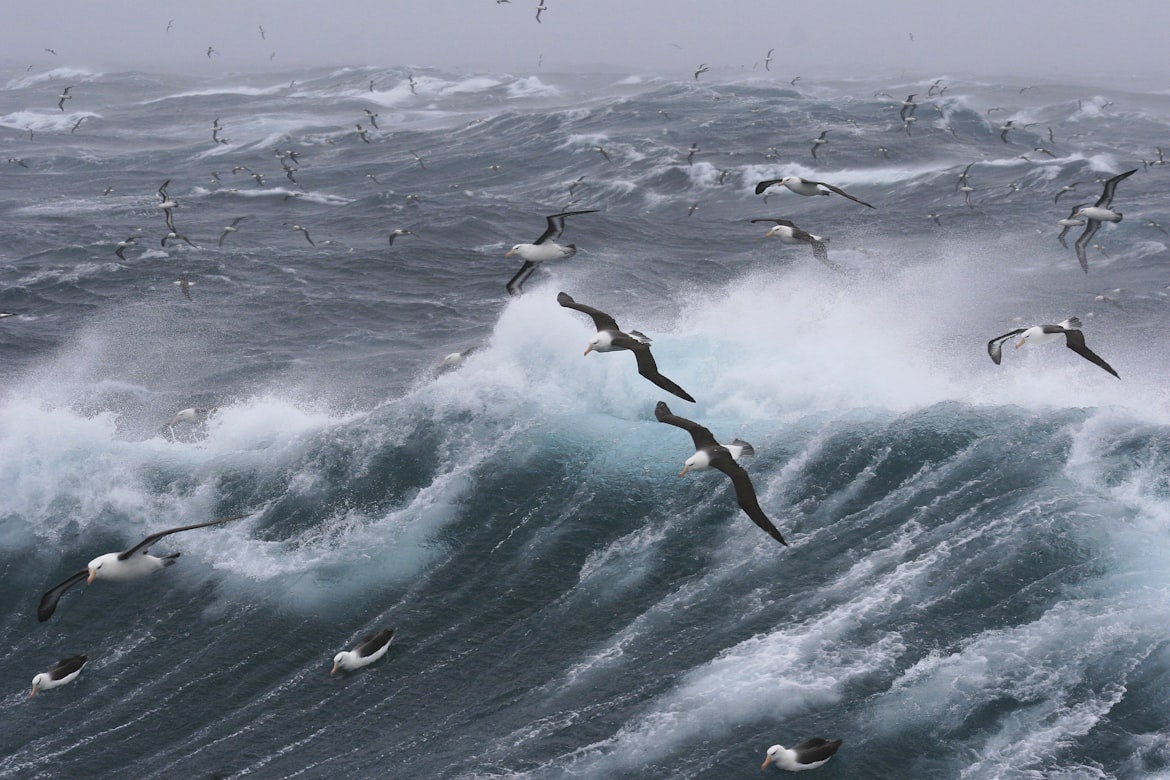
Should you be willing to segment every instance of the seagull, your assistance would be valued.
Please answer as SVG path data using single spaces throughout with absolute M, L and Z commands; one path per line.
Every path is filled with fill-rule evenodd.
M 687 401 L 694 402 L 693 397 L 675 383 L 659 373 L 649 345 L 650 339 L 638 331 L 623 332 L 613 318 L 608 314 L 590 306 L 577 303 L 566 293 L 560 292 L 557 297 L 557 302 L 563 307 L 573 309 L 589 315 L 593 320 L 597 333 L 591 340 L 584 353 L 586 355 L 593 351 L 606 352 L 628 350 L 634 352 L 639 374 L 664 390 Z
M 509 257 L 517 255 L 524 259 L 524 264 L 506 285 L 508 292 L 513 295 L 520 295 L 523 284 L 539 263 L 549 260 L 566 259 L 576 254 L 575 244 L 560 245 L 550 240 L 560 235 L 564 228 L 564 219 L 569 216 L 592 213 L 596 213 L 596 209 L 562 212 L 546 216 L 547 228 L 534 242 L 514 245 L 504 256 Z
M 1078 211 L 1088 204 L 1079 204 L 1074 206 L 1070 212 L 1069 216 L 1058 221 L 1057 224 L 1061 225 L 1063 228 L 1057 237 L 1059 242 L 1068 249 L 1065 237 L 1072 227 L 1085 225 L 1087 220 L 1078 218 Z
M 776 237 L 786 244 L 807 244 L 811 246 L 815 257 L 819 260 L 835 270 L 841 270 L 839 266 L 829 260 L 825 244 L 829 240 L 824 237 L 811 234 L 801 229 L 789 220 L 777 218 L 759 218 L 750 220 L 752 223 L 763 222 L 775 223 L 775 226 L 766 233 L 764 237 Z
M 779 768 L 794 772 L 814 769 L 824 764 L 837 752 L 843 741 L 839 739 L 835 740 L 826 740 L 822 738 L 811 738 L 789 749 L 777 744 L 767 750 L 766 757 L 761 769 L 765 769 L 773 763 Z
M 773 60 L 773 56 L 774 48 L 769 49 L 765 59 L 764 60 L 766 71 L 770 71 L 770 64 Z
M 1093 206 L 1084 207 L 1075 212 L 1071 217 L 1084 217 L 1087 221 L 1084 231 L 1075 243 L 1077 255 L 1083 269 L 1087 274 L 1088 266 L 1085 249 L 1099 228 L 1102 221 L 1117 223 L 1121 221 L 1123 217 L 1122 213 L 1111 209 L 1111 204 L 1117 184 L 1138 170 L 1135 168 L 1112 177 L 1104 182 L 1102 195 L 1098 199 Z
M 45 592 L 38 607 L 38 620 L 42 623 L 51 617 L 61 596 L 72 587 L 83 580 L 90 584 L 96 579 L 118 582 L 126 582 L 139 579 L 173 564 L 180 554 L 176 552 L 160 558 L 148 554 L 149 548 L 164 537 L 176 533 L 216 525 L 243 518 L 249 514 L 240 514 L 201 523 L 169 529 L 150 535 L 124 552 L 112 552 L 97 557 L 90 561 L 86 569 L 80 571 Z
M 192 300 L 190 293 L 190 287 L 194 285 L 194 282 L 190 282 L 188 278 L 184 276 L 172 283 L 179 287 L 183 295 L 188 301 Z
M 292 225 L 292 229 L 302 232 L 302 233 L 306 239 L 312 246 L 316 246 L 315 242 L 310 237 L 308 229 L 303 227 L 298 224 Z
M 1000 364 L 1002 344 L 1006 340 L 1016 336 L 1020 337 L 1016 345 L 1017 349 L 1026 343 L 1041 344 L 1057 340 L 1063 334 L 1068 348 L 1116 377 L 1120 379 L 1116 371 L 1105 361 L 1086 346 L 1079 319 L 1074 316 L 1058 324 L 1035 325 L 1028 328 L 1018 328 L 990 340 L 987 345 L 988 353 L 995 364 Z
M 686 430 L 692 437 L 696 452 L 685 461 L 683 469 L 678 476 L 684 476 L 688 471 L 716 468 L 730 477 L 734 486 L 738 504 L 751 520 L 782 545 L 788 546 L 779 531 L 760 508 L 754 488 L 747 473 L 737 462 L 740 458 L 755 454 L 750 444 L 737 439 L 727 445 L 719 444 L 708 429 L 692 421 L 672 414 L 665 402 L 659 401 L 655 408 L 655 416 L 657 420 Z
M 72 99 L 72 97 L 69 93 L 73 86 L 67 86 L 59 96 L 59 108 L 62 112 L 64 109 L 64 102 L 67 100 Z
M 221 248 L 227 236 L 232 233 L 238 232 L 237 224 L 248 218 L 245 216 L 244 216 L 234 218 L 230 224 L 224 227 L 219 240 L 218 244 Z
M 398 228 L 393 230 L 389 235 L 389 243 L 392 247 L 396 238 L 403 235 L 414 235 L 410 230 Z
M 368 665 L 385 655 L 393 638 L 394 629 L 384 629 L 376 634 L 366 636 L 361 639 L 352 651 L 342 651 L 333 658 L 334 664 L 329 676 L 333 676 L 339 668 L 349 671 L 353 671 Z
M 131 236 L 116 245 L 115 253 L 120 259 L 125 260 L 124 251 L 127 248 L 136 244 L 138 237 L 136 236 Z
M 695 80 L 698 80 L 701 74 L 709 71 L 709 68 L 706 63 L 702 63 L 704 64 L 700 64 L 694 73 Z
M 812 158 L 817 159 L 817 150 L 818 146 L 828 143 L 826 137 L 828 130 L 826 130 L 821 132 L 817 139 L 813 139 L 813 145 L 811 149 Z
M 828 195 L 833 192 L 869 208 L 877 208 L 850 195 L 841 189 L 827 183 L 804 179 L 798 176 L 791 175 L 776 179 L 760 181 L 755 188 L 755 194 L 761 194 L 769 187 L 773 185 L 780 185 L 798 194 L 807 196 L 820 195 Z
M 48 690 L 65 685 L 78 677 L 82 669 L 86 665 L 88 658 L 84 655 L 78 655 L 63 659 L 53 666 L 49 671 L 37 674 L 32 681 L 32 690 L 30 694 L 30 698 L 42 690 Z

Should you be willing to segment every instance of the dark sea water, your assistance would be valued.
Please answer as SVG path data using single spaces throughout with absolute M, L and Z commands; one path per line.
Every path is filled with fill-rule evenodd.
M 206 78 L 66 69 L 12 74 L 0 84 L 1 158 L 0 193 L 0 310 L 16 314 L 0 321 L 0 777 L 756 778 L 767 746 L 821 736 L 846 740 L 820 778 L 1170 778 L 1170 393 L 1167 337 L 1170 234 L 1170 167 L 1145 164 L 1170 147 L 1170 89 L 1127 80 L 1097 85 L 936 74 L 782 81 L 763 73 L 721 78 L 454 72 L 393 70 L 354 68 Z M 183 552 L 178 564 L 140 583 L 78 585 L 46 624 L 35 619 L 39 594 L 105 551 L 125 549 L 154 531 L 241 512 L 249 519 L 165 538 L 153 550 Z M 714 471 L 675 476 L 693 449 L 685 432 L 654 421 L 656 401 L 756 450 L 746 464 L 764 508 L 792 545 L 782 549 L 738 511 L 729 480 Z M 556 305 L 561 290 L 652 336 L 659 369 L 699 399 L 689 405 L 637 376 L 631 355 L 581 355 L 594 330 L 587 317 Z M 1102 178 L 1136 167 L 1113 201 L 1126 218 L 1097 232 L 1087 274 L 1055 236 L 1073 204 L 1095 201 Z M 1009 329 L 1075 316 L 1120 381 L 1058 344 L 1010 349 L 996 367 L 984 345 Z M 577 257 L 536 271 L 518 299 L 503 288 L 520 264 L 505 251 L 542 233 L 546 213 L 597 208 L 567 221 Z M 387 657 L 357 673 L 328 676 L 332 655 L 383 626 L 398 630 Z M 754 183 L 788 173 L 831 182 L 877 207 L 774 190 L 757 197 Z M 786 217 L 829 240 L 830 270 L 804 248 L 764 238 L 760 217 Z M 80 680 L 29 699 L 29 680 L 61 657 L 88 654 Z M 177 229 L 197 246 L 168 242 L 157 188 L 167 180 Z M 214 407 L 205 425 L 163 429 L 179 408 Z M 448 352 L 478 348 L 457 371 L 435 370 Z M 909 134 L 897 114 L 909 92 L 920 102 Z M 296 151 L 295 183 L 285 176 L 276 152 Z M 956 187 L 970 162 L 971 206 Z

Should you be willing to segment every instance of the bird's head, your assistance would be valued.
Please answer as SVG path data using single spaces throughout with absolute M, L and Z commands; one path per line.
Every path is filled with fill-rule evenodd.
M 511 257 L 517 254 L 521 248 L 522 245 L 518 244 L 512 247 L 505 255 L 505 257 Z
M 761 766 L 761 770 L 767 769 L 767 768 L 785 748 L 781 745 L 774 745 L 767 750 L 765 760 Z
M 335 675 L 336 671 L 340 668 L 341 664 L 345 657 L 345 652 L 340 652 L 333 658 L 333 666 L 329 676 Z
M 32 689 L 30 694 L 30 698 L 36 695 L 36 694 L 48 679 L 47 675 L 43 673 L 39 673 L 32 679 Z

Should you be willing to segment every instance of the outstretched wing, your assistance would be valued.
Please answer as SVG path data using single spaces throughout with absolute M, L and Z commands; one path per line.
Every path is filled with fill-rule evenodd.
M 76 573 L 44 593 L 38 607 L 38 621 L 43 622 L 47 620 L 53 615 L 60 597 L 70 588 L 88 577 L 88 568 Z
M 532 243 L 537 244 L 541 244 L 550 239 L 560 235 L 563 231 L 564 227 L 564 218 L 576 215 L 592 213 L 596 213 L 598 209 L 562 212 L 546 216 L 547 225 L 546 230 Z
M 788 227 L 794 230 L 794 236 L 799 230 L 795 223 L 787 219 L 775 218 L 754 218 L 749 221 L 753 223 L 765 222 Z
M 769 187 L 782 181 L 782 179 L 773 179 L 771 180 L 765 180 L 758 182 L 755 188 L 755 194 L 760 195 Z
M 1082 330 L 1068 329 L 1065 332 L 1067 346 L 1076 353 L 1120 379 L 1116 371 L 1104 360 L 1086 346 Z
M 359 644 L 357 650 L 359 657 L 367 657 L 373 654 L 390 642 L 394 634 L 394 629 L 385 629 L 376 634 L 364 637 Z
M 673 414 L 665 402 L 659 401 L 655 408 L 655 417 L 659 422 L 669 424 L 684 429 L 691 434 L 696 450 L 719 445 L 717 441 L 708 429 L 697 423 Z
M 538 264 L 533 261 L 526 260 L 519 270 L 506 285 L 507 290 L 511 295 L 516 296 L 521 294 L 523 284 L 533 272 Z
M 1118 183 L 1137 171 L 1136 168 L 1110 178 L 1104 183 L 1103 192 L 1100 198 L 1096 201 L 1095 206 L 1100 207 L 1109 207 L 1114 196 L 1115 189 Z
M 1100 220 L 1087 219 L 1085 229 L 1075 243 L 1075 248 L 1078 259 L 1084 272 L 1088 273 L 1088 263 L 1086 249 L 1101 224 Z
M 737 502 L 741 508 L 755 524 L 784 546 L 788 546 L 780 532 L 764 513 L 760 506 L 752 483 L 746 471 L 734 461 L 728 453 L 724 450 L 721 457 L 717 457 L 712 460 L 711 465 L 729 476 L 735 488 Z
M 822 182 L 807 180 L 809 183 L 825 187 L 831 191 L 869 208 L 876 209 L 874 206 L 855 197 L 847 193 L 843 190 L 835 186 Z
M 168 535 L 189 530 L 216 525 L 250 516 L 247 514 L 240 514 L 205 522 L 169 529 L 150 535 L 130 549 L 118 554 L 118 560 L 126 560 L 136 553 L 144 552 L 160 539 Z
M 1000 365 L 1002 356 L 1002 343 L 1013 336 L 1023 333 L 1025 329 L 1019 328 L 994 338 L 988 342 L 987 347 L 989 355 L 995 364 Z
M 678 385 L 658 372 L 656 363 L 650 351 L 649 346 L 632 337 L 623 334 L 613 339 L 614 344 L 632 351 L 635 355 L 639 374 L 647 379 L 662 389 L 687 401 L 694 402 L 694 398 Z
M 561 306 L 583 312 L 591 317 L 598 331 L 608 330 L 621 332 L 620 328 L 614 319 L 608 314 L 590 306 L 578 303 L 565 292 L 560 292 L 557 297 L 557 301 Z

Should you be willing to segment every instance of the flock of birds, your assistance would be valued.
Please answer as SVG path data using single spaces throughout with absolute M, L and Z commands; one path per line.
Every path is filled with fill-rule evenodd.
M 739 507 L 756 525 L 781 545 L 788 546 L 781 532 L 761 508 L 753 484 L 741 461 L 755 452 L 751 444 L 738 439 L 722 444 L 704 425 L 673 413 L 665 402 L 658 401 L 654 414 L 658 422 L 680 428 L 690 434 L 695 452 L 685 460 L 680 477 L 692 471 L 715 469 L 730 477 Z M 159 557 L 150 554 L 150 548 L 170 535 L 232 522 L 250 515 L 242 514 L 158 531 L 122 552 L 111 552 L 92 559 L 87 566 L 46 591 L 38 607 L 38 621 L 47 621 L 54 613 L 62 596 L 81 581 L 125 582 L 140 579 L 175 564 L 179 552 Z M 651 351 L 651 339 L 637 330 L 622 330 L 612 316 L 561 291 L 556 298 L 560 306 L 589 316 L 597 331 L 584 352 L 632 351 L 640 375 L 664 391 L 691 403 L 696 399 L 660 372 Z M 532 242 L 514 244 L 505 256 L 520 258 L 524 263 L 504 285 L 509 295 L 521 295 L 526 281 L 543 263 L 567 260 L 577 253 L 576 245 L 556 243 L 565 230 L 565 219 L 597 213 L 598 209 L 578 209 L 547 214 L 545 230 Z M 1102 192 L 1095 202 L 1077 204 L 1059 224 L 1063 229 L 1057 239 L 1067 247 L 1065 236 L 1074 226 L 1085 228 L 1075 243 L 1078 262 L 1088 272 L 1086 249 L 1103 222 L 1119 223 L 1124 217 L 1112 207 L 1118 185 L 1136 172 L 1136 168 L 1102 180 Z M 1079 318 L 1071 317 L 1057 324 L 1041 324 L 1011 330 L 988 341 L 989 358 L 1000 364 L 1003 344 L 1014 337 L 1018 347 L 1063 339 L 1069 349 L 1119 379 L 1111 365 L 1087 347 Z M 793 772 L 820 767 L 836 753 L 842 741 L 815 738 L 786 749 L 778 744 L 768 750 L 763 768 L 773 765 Z M 790 175 L 757 182 L 754 193 L 764 195 L 774 188 L 809 197 L 836 195 L 873 210 L 877 207 L 827 182 Z M 340 670 L 354 671 L 385 656 L 395 632 L 387 627 L 363 638 L 350 650 L 337 653 L 330 675 Z M 781 217 L 750 220 L 773 224 L 766 234 L 786 244 L 809 245 L 816 259 L 837 271 L 841 268 L 829 260 L 825 237 L 809 233 L 790 220 Z M 33 678 L 31 695 L 67 684 L 77 678 L 89 659 L 83 654 L 68 657 Z M 159 185 L 157 208 L 163 212 L 166 229 L 160 243 L 165 248 L 170 241 L 197 246 L 176 227 L 174 212 L 180 203 L 169 195 L 170 178 Z M 285 177 L 296 184 L 297 152 L 276 151 Z M 207 417 L 206 409 L 185 409 L 166 426 L 174 436 L 174 427 Z M 909 133 L 915 118 L 915 92 L 901 102 L 900 117 Z M 217 241 L 220 248 L 247 217 L 239 216 L 224 227 Z M 970 164 L 960 176 L 956 186 L 970 205 Z M 811 154 L 814 160 L 828 142 L 828 129 L 812 141 Z M 136 234 L 117 244 L 114 251 L 119 258 L 141 238 Z M 226 144 L 218 117 L 212 124 L 212 142 Z M 189 301 L 192 282 L 184 277 L 174 282 Z M 60 111 L 73 96 L 71 85 L 57 96 Z M 317 246 L 305 225 L 291 225 L 310 245 Z M 471 351 L 450 355 L 444 365 L 456 367 Z M 411 230 L 398 228 L 388 234 L 391 247 L 398 237 L 413 235 Z M 245 172 L 262 185 L 263 175 L 239 166 L 232 173 Z M 1081 182 L 1063 187 L 1053 200 L 1055 204 Z M 366 110 L 366 122 L 377 129 L 377 113 Z M 366 129 L 359 122 L 356 133 L 365 143 L 370 141 Z M 686 160 L 690 165 L 699 148 L 692 143 Z M 693 73 L 696 80 L 710 69 L 704 63 Z M 1013 126 L 1009 120 L 1000 130 L 1003 141 Z M 944 91 L 937 81 L 930 88 L 930 95 Z M 423 157 L 411 151 L 419 166 L 426 167 Z M 28 167 L 22 159 L 9 158 L 8 162 Z M 547 8 L 541 0 L 536 21 Z M 769 71 L 772 58 L 770 50 L 764 64 Z M 596 149 L 609 160 L 605 148 Z M 207 57 L 217 53 L 209 46 Z

